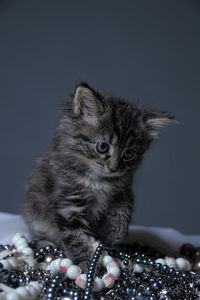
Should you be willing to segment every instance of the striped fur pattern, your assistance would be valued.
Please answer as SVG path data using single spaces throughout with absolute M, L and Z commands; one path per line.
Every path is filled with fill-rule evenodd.
M 123 241 L 127 234 L 128 227 L 131 217 L 134 201 L 132 189 L 133 175 L 142 160 L 143 154 L 147 150 L 153 139 L 158 136 L 158 130 L 164 125 L 173 121 L 173 117 L 165 113 L 149 112 L 125 101 L 94 90 L 84 83 L 77 87 L 73 96 L 65 102 L 61 118 L 51 143 L 43 155 L 38 158 L 25 186 L 25 197 L 22 209 L 23 216 L 28 225 L 33 238 L 51 241 L 65 249 L 67 255 L 77 264 L 81 264 L 82 269 L 86 269 L 92 254 L 88 239 L 88 234 L 113 245 Z M 106 153 L 97 152 L 97 143 L 105 143 L 108 148 Z M 125 159 L 124 154 L 127 149 L 130 157 Z

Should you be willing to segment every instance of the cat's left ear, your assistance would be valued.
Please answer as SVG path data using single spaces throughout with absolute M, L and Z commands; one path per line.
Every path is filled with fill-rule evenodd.
M 92 125 L 97 125 L 98 121 L 98 119 L 102 113 L 103 109 L 101 104 L 94 91 L 86 84 L 80 84 L 76 89 L 74 97 L 74 111 L 76 115 L 80 116 L 87 122 Z
M 153 112 L 151 113 L 147 113 L 145 119 L 146 119 L 145 122 L 148 132 L 151 138 L 154 139 L 159 138 L 159 132 L 161 128 L 167 126 L 167 125 L 171 125 L 177 123 L 178 123 L 173 115 L 172 115 L 168 113 L 157 112 Z

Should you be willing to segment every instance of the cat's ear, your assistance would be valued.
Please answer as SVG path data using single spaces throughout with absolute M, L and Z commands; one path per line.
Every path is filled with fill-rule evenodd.
M 84 120 L 93 125 L 97 125 L 99 116 L 101 115 L 102 111 L 102 107 L 94 91 L 86 84 L 81 84 L 76 88 L 74 98 L 74 111 L 76 115 L 81 116 Z
M 145 119 L 146 127 L 151 138 L 154 139 L 159 138 L 159 132 L 161 128 L 178 122 L 176 121 L 174 116 L 168 113 L 163 112 L 154 112 L 150 113 L 146 113 Z

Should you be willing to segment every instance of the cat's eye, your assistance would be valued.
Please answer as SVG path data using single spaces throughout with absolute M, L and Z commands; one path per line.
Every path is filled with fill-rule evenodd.
M 109 145 L 106 143 L 102 142 L 98 142 L 96 146 L 97 151 L 100 153 L 107 153 L 109 149 Z
M 136 156 L 136 152 L 132 149 L 127 149 L 125 152 L 124 150 L 123 157 L 125 160 L 128 160 Z

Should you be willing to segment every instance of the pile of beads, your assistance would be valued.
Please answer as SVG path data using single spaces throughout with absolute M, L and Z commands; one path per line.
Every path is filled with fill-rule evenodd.
M 41 293 L 41 287 L 39 283 L 35 281 L 31 281 L 28 285 L 24 286 L 18 287 L 15 289 L 8 287 L 0 283 L 0 288 L 5 291 L 8 291 L 0 298 L 3 300 L 19 300 L 26 299 L 33 300 L 38 299 L 38 297 Z
M 13 246 L 0 246 L 0 291 L 0 299 L 5 300 L 21 300 L 32 299 L 54 300 L 52 299 L 85 300 L 99 299 L 136 300 L 147 299 L 151 300 L 162 299 L 196 299 L 200 298 L 200 275 L 191 272 L 192 263 L 183 257 L 175 258 L 167 256 L 158 256 L 153 259 L 149 258 L 146 254 L 133 251 L 134 246 L 129 254 L 103 244 L 92 240 L 92 245 L 94 252 L 87 274 L 83 274 L 80 268 L 67 258 L 62 250 L 49 246 L 38 249 L 34 249 L 34 242 L 29 243 L 23 235 L 17 234 L 13 239 Z M 106 270 L 106 273 L 101 276 L 96 276 L 97 266 L 100 262 Z
M 28 256 L 32 256 L 33 258 L 33 250 L 29 247 L 28 242 L 24 236 L 25 235 L 23 235 L 19 233 L 16 233 L 18 234 L 14 234 L 16 235 L 14 236 L 12 241 L 14 246 L 16 247 L 16 251 L 23 254 L 23 255 Z
M 39 267 L 44 268 L 42 269 L 48 270 L 54 273 L 62 272 L 64 274 L 64 278 L 68 278 L 76 281 L 75 282 L 80 288 L 85 289 L 86 285 L 87 278 L 85 273 L 81 274 L 82 272 L 78 266 L 74 265 L 72 261 L 68 258 L 64 258 L 64 253 L 56 248 L 53 249 L 50 245 L 45 248 L 41 248 L 36 252 L 34 257 L 40 261 L 43 259 L 45 262 L 39 263 Z M 106 255 L 107 251 L 104 251 L 100 260 L 107 271 L 102 278 L 96 277 L 94 279 L 94 291 L 98 292 L 105 288 L 110 288 L 119 277 L 120 275 L 120 268 L 118 263 L 110 256 Z M 92 240 L 92 245 L 93 249 L 97 249 L 99 243 Z M 53 260 L 52 253 L 49 252 L 52 252 L 58 256 Z M 94 259 L 97 257 L 95 255 Z

